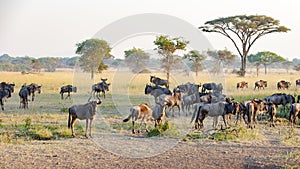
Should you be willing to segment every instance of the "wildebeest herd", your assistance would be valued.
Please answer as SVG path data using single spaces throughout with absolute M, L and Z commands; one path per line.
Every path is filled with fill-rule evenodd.
M 297 99 L 297 103 L 295 103 L 295 97 L 289 94 L 282 93 L 278 93 L 262 98 L 255 98 L 238 102 L 222 93 L 223 91 L 223 85 L 220 83 L 212 83 L 196 84 L 188 82 L 177 86 L 171 91 L 169 88 L 169 82 L 156 76 L 150 76 L 150 84 L 145 84 L 144 94 L 153 96 L 155 105 L 151 106 L 147 103 L 142 103 L 138 105 L 131 107 L 129 116 L 122 121 L 125 122 L 132 120 L 132 133 L 135 133 L 134 127 L 137 120 L 141 118 L 140 129 L 143 123 L 148 131 L 147 121 L 154 121 L 156 126 L 162 122 L 170 113 L 174 118 L 175 114 L 175 107 L 177 108 L 179 117 L 181 112 L 187 116 L 192 114 L 191 123 L 194 122 L 195 129 L 199 129 L 203 128 L 203 121 L 208 116 L 213 117 L 213 128 L 217 128 L 218 124 L 218 117 L 222 116 L 225 127 L 229 126 L 232 116 L 235 115 L 236 117 L 235 123 L 242 122 L 242 119 L 249 128 L 254 128 L 257 121 L 257 117 L 261 114 L 265 114 L 269 115 L 270 126 L 275 126 L 276 113 L 279 105 L 282 105 L 285 111 L 287 105 L 289 105 L 289 120 L 294 126 L 296 117 L 300 118 L 300 94 Z M 76 119 L 86 120 L 86 137 L 88 137 L 87 132 L 89 124 L 90 130 L 89 134 L 91 137 L 91 128 L 92 122 L 97 110 L 97 106 L 101 104 L 100 92 L 105 99 L 105 94 L 109 89 L 110 83 L 107 83 L 107 79 L 101 79 L 101 82 L 92 85 L 90 95 L 88 99 L 88 103 L 80 105 L 74 105 L 69 108 L 69 115 L 68 126 L 72 131 L 72 135 L 75 136 L 74 125 Z M 34 101 L 35 93 L 41 93 L 41 85 L 32 83 L 29 85 L 23 84 L 19 92 L 20 102 L 20 108 L 28 109 L 28 97 L 32 96 L 30 101 Z M 0 100 L 2 111 L 4 111 L 4 102 L 9 98 L 14 91 L 15 84 L 11 83 L 1 82 L 0 87 Z M 71 97 L 70 92 L 77 93 L 77 87 L 71 85 L 67 85 L 60 88 L 61 99 L 64 99 L 63 94 L 68 93 L 66 99 Z M 292 83 L 282 80 L 277 83 L 277 89 L 289 89 Z M 254 83 L 254 89 L 263 89 L 267 87 L 267 81 L 260 80 Z M 238 89 L 248 88 L 248 82 L 243 81 L 236 84 Z M 296 82 L 296 88 L 300 83 L 300 78 Z M 97 98 L 97 101 L 91 101 L 89 100 Z

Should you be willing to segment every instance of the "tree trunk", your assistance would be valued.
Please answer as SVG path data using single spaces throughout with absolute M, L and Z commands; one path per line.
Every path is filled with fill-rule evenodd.
M 268 65 L 264 64 L 265 70 L 265 74 L 267 74 L 267 66 Z
M 259 74 L 259 66 L 256 66 L 257 78 Z
M 91 74 L 91 78 L 93 81 L 94 77 L 94 71 L 92 69 Z
M 198 77 L 198 66 L 195 66 L 196 77 L 197 75 Z
M 244 77 L 246 72 L 246 56 L 241 56 L 241 63 L 242 61 L 241 66 L 240 72 L 241 70 L 240 74 L 243 78 Z

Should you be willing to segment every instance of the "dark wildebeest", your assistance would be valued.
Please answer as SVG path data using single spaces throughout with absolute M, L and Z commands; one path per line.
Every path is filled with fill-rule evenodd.
M 32 101 L 34 101 L 35 96 L 35 92 L 38 92 L 40 95 L 41 91 L 41 87 L 43 86 L 39 85 L 35 84 L 36 83 L 31 83 L 31 84 L 27 86 L 27 87 L 29 91 L 29 97 L 32 93 Z
M 281 105 L 284 107 L 284 110 L 285 112 L 285 108 L 287 104 L 291 104 L 295 103 L 295 99 L 292 95 L 283 93 L 276 93 L 272 95 L 265 98 L 263 99 L 267 102 L 271 102 L 275 104 L 276 106 Z
M 153 86 L 146 84 L 145 88 L 145 92 L 146 96 L 147 94 L 151 94 L 153 97 L 154 95 L 155 101 L 157 101 L 157 97 L 163 94 L 172 95 L 172 93 L 168 88 L 164 88 L 157 86 Z
M 0 84 L 0 88 L 1 88 L 5 89 L 3 88 L 9 89 L 11 93 L 14 93 L 14 89 L 15 85 L 16 84 L 12 83 L 1 82 Z
M 64 93 L 68 93 L 68 96 L 64 99 L 67 99 L 69 96 L 69 99 L 71 99 L 70 96 L 71 91 L 72 92 L 76 93 L 77 91 L 77 87 L 70 85 L 65 85 L 67 86 L 62 86 L 60 91 L 61 97 L 61 99 L 63 99 L 63 95 Z
M 188 83 L 177 86 L 178 90 L 180 90 L 180 92 L 185 93 L 188 95 L 189 95 L 193 94 L 197 92 L 198 94 L 199 90 L 199 87 L 201 87 L 201 84 L 197 85 L 199 84 L 193 84 L 189 82 Z
M 300 105 L 299 103 L 295 103 L 290 106 L 290 111 L 289 120 L 291 123 L 293 127 L 295 124 L 296 119 L 297 115 L 299 120 L 300 118 Z
M 270 127 L 273 127 L 271 126 L 275 127 L 275 125 L 274 121 L 276 117 L 276 111 L 277 113 L 276 109 L 277 111 L 276 106 L 274 103 L 270 102 L 268 103 L 267 104 L 268 108 L 267 108 L 270 119 Z
M 283 80 L 282 80 L 277 83 L 277 87 L 278 91 L 280 89 L 288 89 L 291 85 L 291 83 Z
M 101 81 L 103 82 L 100 82 L 96 84 L 92 85 L 92 89 L 90 99 L 89 97 L 89 101 L 92 96 L 93 96 L 94 99 L 95 97 L 95 93 L 96 95 L 96 97 L 99 98 L 100 96 L 101 91 L 103 94 L 103 98 L 107 97 L 105 95 L 106 91 L 109 91 L 109 85 L 111 84 Z
M 25 84 L 23 85 L 22 86 L 19 92 L 20 100 L 20 109 L 21 107 L 25 109 L 26 107 L 28 110 L 28 98 L 30 91 L 30 90 Z
M 157 86 L 166 86 L 164 87 L 169 88 L 169 84 L 168 81 L 155 76 L 150 76 L 150 82 L 156 85 Z
M 248 82 L 243 81 L 238 83 L 237 84 L 237 89 L 242 88 L 243 89 L 244 88 L 248 88 Z
M 6 87 L 2 88 L 1 86 L 0 91 L 0 103 L 2 111 L 4 111 L 4 103 L 7 98 L 11 97 L 11 93 L 10 89 L 9 89 Z
M 98 101 L 92 101 L 87 103 L 83 105 L 74 105 L 69 108 L 68 127 L 69 129 L 71 126 L 72 136 L 75 137 L 74 126 L 76 119 L 83 120 L 85 119 L 86 120 L 86 124 L 85 137 L 88 138 L 87 131 L 89 125 L 89 136 L 92 137 L 91 133 L 92 123 L 97 111 L 97 106 L 101 104 L 103 102 L 99 99 Z
M 148 132 L 147 120 L 148 121 L 152 120 L 152 111 L 148 104 L 147 103 L 143 103 L 137 106 L 134 106 L 130 108 L 130 112 L 129 116 L 125 119 L 122 121 L 125 122 L 129 121 L 130 117 L 132 120 L 132 133 L 135 134 L 134 126 L 136 121 L 139 119 L 141 119 L 141 124 L 140 122 L 139 128 L 143 127 L 142 126 L 142 124 L 145 124 L 146 132 Z M 140 128 L 138 131 L 138 133 L 140 132 Z
M 297 79 L 296 82 L 296 88 L 299 84 L 300 87 L 300 79 Z
M 217 84 L 213 82 L 211 83 L 206 83 L 202 85 L 202 91 L 200 92 L 205 93 L 206 91 L 210 91 L 211 90 L 215 93 L 222 93 L 223 87 L 221 83 Z
M 208 104 L 202 103 L 198 103 L 196 107 L 195 105 L 195 110 L 191 120 L 192 123 L 194 119 L 194 117 L 196 117 L 195 122 L 195 129 L 201 129 L 203 126 L 203 120 L 204 120 L 206 116 L 214 117 L 213 126 L 214 129 L 218 128 L 217 127 L 218 121 L 218 117 L 221 116 L 223 117 L 223 122 L 224 120 L 225 127 L 227 127 L 227 124 L 225 116 L 226 115 L 233 112 L 234 111 L 234 107 L 232 103 L 222 102 L 218 102 L 216 103 L 212 103 Z
M 257 88 L 259 91 L 261 88 L 265 89 L 263 88 L 267 87 L 267 81 L 262 80 L 255 82 L 255 84 L 254 90 Z

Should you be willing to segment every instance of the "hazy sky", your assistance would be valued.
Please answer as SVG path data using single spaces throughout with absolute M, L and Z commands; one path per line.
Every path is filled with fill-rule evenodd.
M 26 55 L 35 57 L 54 56 L 75 56 L 76 44 L 94 36 L 102 28 L 111 23 L 126 16 L 145 13 L 157 13 L 166 14 L 180 18 L 188 22 L 196 27 L 202 26 L 206 21 L 222 17 L 247 14 L 248 15 L 254 14 L 271 16 L 275 19 L 280 20 L 280 24 L 292 29 L 287 33 L 276 33 L 267 35 L 258 40 L 254 45 L 250 52 L 251 53 L 268 50 L 290 59 L 299 57 L 299 44 L 298 40 L 300 36 L 299 8 L 296 0 L 275 1 L 263 0 L 253 0 L 249 1 L 239 0 L 195 0 L 191 1 L 173 0 L 151 0 L 147 1 L 137 0 L 80 0 L 76 1 L 72 0 L 0 0 L 0 55 L 6 53 L 12 56 L 24 56 Z M 226 38 L 219 34 L 213 33 L 203 33 L 211 43 L 215 49 L 224 49 L 225 47 L 237 54 L 233 44 Z M 123 48 L 140 47 L 144 49 L 151 48 L 150 43 L 143 44 L 142 40 L 137 40 L 127 44 L 123 44 Z M 117 52 L 113 50 L 115 55 L 122 55 L 121 52 Z

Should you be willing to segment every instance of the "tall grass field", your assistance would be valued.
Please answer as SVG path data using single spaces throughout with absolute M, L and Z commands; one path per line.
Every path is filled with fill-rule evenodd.
M 68 108 L 74 104 L 82 104 L 87 103 L 90 95 L 92 85 L 99 82 L 101 78 L 107 78 L 110 86 L 105 99 L 102 97 L 103 103 L 98 109 L 98 118 L 95 123 L 97 129 L 104 132 L 130 132 L 131 123 L 122 124 L 122 119 L 128 116 L 130 107 L 144 102 L 154 104 L 153 96 L 144 95 L 145 84 L 150 84 L 150 75 L 154 75 L 166 79 L 166 73 L 152 73 L 134 74 L 126 69 L 115 70 L 111 69 L 100 74 L 96 74 L 93 80 L 90 74 L 71 69 L 54 72 L 44 72 L 32 74 L 22 74 L 19 72 L 0 72 L 0 81 L 7 82 L 15 84 L 15 91 L 9 99 L 4 103 L 5 110 L 0 112 L 0 144 L 12 143 L 16 143 L 33 140 L 62 139 L 71 137 L 71 131 L 67 128 Z M 171 73 L 170 80 L 170 91 L 176 86 L 188 82 L 200 84 L 211 82 L 223 83 L 224 88 L 223 93 L 231 97 L 235 98 L 236 101 L 249 100 L 253 98 L 263 98 L 274 93 L 283 92 L 296 96 L 300 94 L 300 88 L 295 87 L 295 80 L 300 78 L 300 73 L 296 72 L 288 73 L 284 73 L 272 72 L 266 75 L 262 74 L 257 77 L 253 74 L 242 77 L 232 74 L 220 74 L 216 75 L 204 71 L 195 76 L 195 73 L 186 74 L 181 72 Z M 21 109 L 18 93 L 22 85 L 34 83 L 42 86 L 41 94 L 36 94 L 35 102 L 29 101 L 29 109 Z M 189 123 L 190 116 L 186 117 L 182 113 L 181 116 L 169 120 L 174 124 L 179 121 L 176 136 L 179 137 L 184 136 L 194 126 Z M 77 87 L 77 93 L 71 93 L 71 99 L 61 99 L 59 94 L 61 86 L 70 84 Z M 292 87 L 287 90 L 277 90 L 277 82 L 281 80 L 291 81 Z M 254 90 L 254 83 L 260 79 L 268 81 L 268 87 L 263 90 Z M 76 123 L 76 133 L 80 135 L 84 133 L 85 122 Z M 247 81 L 249 88 L 241 89 L 236 90 L 236 83 L 241 81 Z

